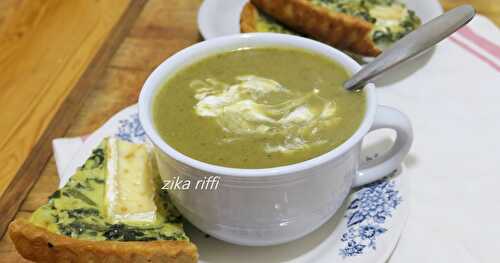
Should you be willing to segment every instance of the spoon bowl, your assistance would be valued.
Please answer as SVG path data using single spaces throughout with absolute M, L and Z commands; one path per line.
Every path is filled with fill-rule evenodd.
M 390 69 L 410 59 L 415 57 L 424 52 L 449 36 L 471 21 L 476 13 L 475 9 L 469 5 L 463 5 L 447 12 L 423 25 L 398 41 L 376 58 L 365 66 L 344 83 L 344 88 L 348 90 L 357 90 L 361 89 L 369 82 Z

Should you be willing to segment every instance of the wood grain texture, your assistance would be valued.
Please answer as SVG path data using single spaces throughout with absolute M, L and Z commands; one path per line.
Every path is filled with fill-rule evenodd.
M 10 219 L 14 216 L 26 194 L 35 182 L 51 155 L 51 142 L 53 138 L 64 135 L 89 92 L 109 61 L 116 48 L 139 13 L 145 1 L 127 1 L 123 0 L 101 1 L 20 1 L 10 14 L 5 15 L 0 42 L 3 48 L 0 54 L 0 69 L 4 73 L 0 77 L 0 111 L 8 113 L 0 127 L 0 144 L 2 148 L 0 159 L 4 164 L 0 180 L 0 210 L 2 214 L 0 221 L 0 234 L 3 234 Z
M 125 107 L 137 102 L 138 95 L 144 81 L 154 68 L 166 58 L 180 50 L 201 40 L 196 23 L 197 10 L 202 0 L 183 0 L 177 1 L 149 0 L 139 16 L 124 39 L 116 50 L 109 65 L 105 68 L 104 72 L 95 84 L 95 88 L 91 89 L 80 110 L 71 121 L 71 125 L 63 136 L 78 136 L 90 133 L 101 125 L 114 114 Z M 17 216 L 28 217 L 34 209 L 47 202 L 47 197 L 57 188 L 58 180 L 54 159 L 50 158 L 42 171 L 38 180 L 22 204 Z M 13 262 L 27 262 L 18 255 L 6 234 L 0 241 L 0 261 Z
M 113 26 L 119 19 L 128 5 L 127 1 L 118 0 L 106 1 L 62 1 L 29 0 L 16 2 L 14 7 L 9 10 L 3 19 L 0 38 L 0 70 L 2 74 L 0 78 L 0 110 L 4 113 L 0 125 L 0 145 L 2 149 L 0 161 L 3 165 L 0 180 L 0 195 L 4 191 L 25 160 L 80 77 L 91 61 Z
M 64 136 L 78 136 L 90 133 L 101 125 L 114 114 L 127 106 L 136 103 L 139 92 L 145 79 L 154 68 L 166 58 L 185 47 L 201 40 L 196 25 L 196 13 L 201 0 L 149 0 L 141 14 L 132 27 L 130 31 L 113 56 L 110 63 L 106 68 L 103 75 L 98 79 L 94 89 L 90 90 L 82 108 L 71 122 L 71 126 Z M 47 197 L 57 188 L 58 182 L 54 160 L 52 157 L 45 166 L 38 180 L 23 203 L 16 217 L 29 217 L 32 211 L 47 201 Z M 18 255 L 8 237 L 4 236 L 0 241 L 0 261 L 11 262 L 27 262 Z M 8 2 L 15 3 L 19 0 L 0 0 L 0 33 L 2 20 L 8 12 L 1 6 Z M 453 0 L 441 0 L 444 2 Z

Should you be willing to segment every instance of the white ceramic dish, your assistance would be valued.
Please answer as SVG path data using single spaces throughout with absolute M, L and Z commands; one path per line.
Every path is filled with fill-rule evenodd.
M 207 236 L 196 228 L 188 224 L 185 228 L 192 241 L 197 244 L 200 254 L 200 263 L 215 262 L 219 263 L 252 262 L 264 262 L 268 263 L 283 262 L 305 263 L 310 262 L 382 263 L 386 261 L 392 252 L 406 223 L 409 212 L 410 199 L 408 178 L 405 173 L 405 169 L 401 168 L 397 176 L 389 177 L 375 184 L 357 189 L 351 192 L 338 213 L 321 227 L 312 233 L 301 239 L 283 245 L 264 247 L 251 247 L 232 245 Z M 59 139 L 54 141 L 54 150 L 60 178 L 60 186 L 64 185 L 77 168 L 90 156 L 92 150 L 107 136 L 114 136 L 137 143 L 146 143 L 145 133 L 139 122 L 137 106 L 135 105 L 123 110 L 115 115 L 100 128 L 88 137 Z M 356 224 L 349 225 L 350 218 L 355 214 L 362 214 L 370 211 L 375 215 L 384 217 L 383 221 L 377 220 L 372 216 L 359 217 Z M 374 149 L 370 145 L 362 158 L 371 161 L 378 151 L 384 151 L 380 148 Z M 365 231 L 361 234 L 361 229 L 366 229 L 371 227 L 384 231 L 371 236 Z M 368 144 L 378 142 L 384 138 L 375 133 L 369 140 Z M 352 249 L 349 244 L 356 244 L 358 249 Z M 367 193 L 377 193 L 368 199 Z M 376 207 L 383 207 L 377 213 Z
M 225 0 L 204 0 L 204 1 L 199 10 L 198 17 L 198 25 L 200 32 L 205 39 L 209 39 L 222 36 L 236 34 L 240 33 L 239 19 L 241 11 L 244 5 L 249 0 L 233 0 L 229 1 Z M 442 14 L 443 10 L 438 0 L 402 0 L 410 9 L 414 10 L 424 23 L 441 14 Z
M 170 57 L 157 67 L 145 82 L 139 97 L 139 118 L 147 136 L 155 147 L 160 175 L 166 180 L 173 181 L 177 180 L 195 182 L 204 178 L 221 178 L 217 190 L 209 191 L 192 189 L 186 190 L 171 189 L 170 194 L 172 201 L 184 216 L 194 225 L 205 232 L 222 240 L 235 244 L 253 246 L 264 246 L 281 244 L 303 237 L 321 226 L 338 210 L 352 187 L 366 184 L 382 178 L 396 169 L 409 151 L 413 139 L 411 124 L 405 115 L 394 109 L 377 105 L 374 84 L 367 85 L 363 91 L 366 96 L 365 116 L 359 128 L 347 141 L 334 149 L 318 157 L 302 162 L 286 166 L 263 169 L 235 169 L 204 163 L 184 155 L 167 144 L 160 136 L 154 126 L 152 114 L 153 97 L 166 81 L 183 68 L 205 57 L 242 48 L 274 47 L 297 48 L 324 56 L 336 62 L 352 74 L 362 68 L 353 59 L 341 52 L 327 45 L 305 38 L 283 34 L 261 33 L 235 35 L 217 38 L 195 44 Z M 397 136 L 394 145 L 388 153 L 380 158 L 381 163 L 359 170 L 361 141 L 370 131 L 386 128 L 396 131 Z

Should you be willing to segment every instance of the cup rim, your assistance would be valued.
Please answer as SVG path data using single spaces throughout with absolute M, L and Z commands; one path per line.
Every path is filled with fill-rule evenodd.
M 335 159 L 347 152 L 357 145 L 368 132 L 372 125 L 375 116 L 376 104 L 375 84 L 371 83 L 367 84 L 363 90 L 366 97 L 365 115 L 360 125 L 353 135 L 342 144 L 327 152 L 311 159 L 289 165 L 266 168 L 231 168 L 203 162 L 190 157 L 178 151 L 164 141 L 154 127 L 152 116 L 152 110 L 153 98 L 157 90 L 162 87 L 166 80 L 182 68 L 211 55 L 240 48 L 255 47 L 284 47 L 301 49 L 330 58 L 345 68 L 351 75 L 362 69 L 359 64 L 346 54 L 332 47 L 317 41 L 297 36 L 273 33 L 247 33 L 220 37 L 200 42 L 182 50 L 165 60 L 150 74 L 143 85 L 139 97 L 139 119 L 146 134 L 152 143 L 164 153 L 180 163 L 205 172 L 226 176 L 241 177 L 263 177 L 290 174 L 313 168 Z

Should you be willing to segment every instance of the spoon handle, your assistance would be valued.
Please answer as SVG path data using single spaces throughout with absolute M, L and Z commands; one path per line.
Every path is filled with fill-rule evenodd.
M 471 21 L 475 14 L 475 9 L 469 5 L 464 5 L 451 10 L 421 26 L 395 43 L 389 48 L 371 62 L 366 65 L 358 72 L 352 76 L 349 80 L 344 83 L 344 88 L 351 90 L 358 90 L 363 88 L 368 82 L 382 73 L 394 67 L 403 62 L 420 54 L 438 43 Z

